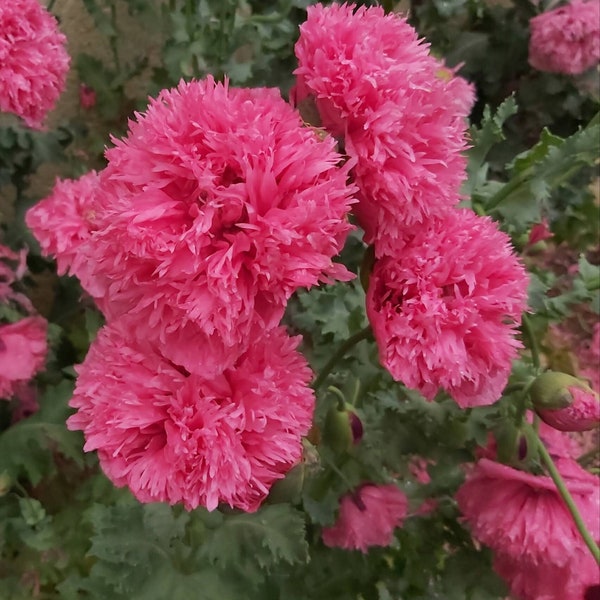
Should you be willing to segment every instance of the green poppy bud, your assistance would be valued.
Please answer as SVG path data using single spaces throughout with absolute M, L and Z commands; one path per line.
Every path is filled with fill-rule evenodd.
M 344 403 L 340 408 L 339 404 L 330 408 L 326 416 L 325 423 L 323 429 L 323 439 L 325 443 L 337 453 L 341 453 L 349 451 L 353 445 L 357 444 L 361 441 L 363 434 L 363 429 L 361 420 L 354 411 L 354 407 L 348 403 Z

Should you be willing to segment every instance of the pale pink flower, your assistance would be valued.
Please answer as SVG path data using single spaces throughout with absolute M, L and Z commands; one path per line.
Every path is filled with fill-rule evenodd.
M 247 353 L 241 355 L 231 368 L 211 377 L 191 373 L 163 356 L 160 349 L 145 342 L 136 343 L 125 338 L 126 332 L 117 321 L 103 328 L 92 345 L 84 363 L 77 368 L 79 376 L 76 389 L 70 405 L 78 411 L 68 419 L 68 428 L 83 430 L 86 441 L 84 451 L 97 450 L 102 469 L 116 486 L 127 485 L 141 502 L 163 501 L 183 504 L 188 510 L 203 506 L 212 511 L 220 502 L 252 513 L 267 495 L 272 484 L 299 462 L 302 454 L 301 438 L 310 429 L 315 396 L 308 386 L 312 374 L 304 358 L 295 350 L 300 338 L 288 338 L 283 328 L 276 328 L 262 338 L 255 339 Z M 201 361 L 198 373 L 215 373 L 214 366 Z
M 364 554 L 371 546 L 390 546 L 395 528 L 401 526 L 407 513 L 408 502 L 404 493 L 393 484 L 385 485 L 366 484 L 341 498 L 339 513 L 336 523 L 330 527 L 323 528 L 322 535 L 324 544 L 329 547 L 338 547 L 349 550 L 361 550 Z
M 582 598 L 587 587 L 600 583 L 600 574 L 594 559 L 581 537 L 568 510 L 550 477 L 533 475 L 484 458 L 479 461 L 457 493 L 457 502 L 475 538 L 492 549 L 495 555 L 494 566 L 497 572 L 507 580 L 514 595 L 525 600 L 558 600 Z M 598 478 L 585 471 L 573 459 L 559 458 L 556 463 L 594 539 L 600 539 L 600 489 Z
M 510 374 L 512 360 L 521 346 L 515 335 L 526 305 L 528 279 L 522 265 L 513 253 L 508 236 L 499 230 L 492 219 L 480 217 L 466 209 L 450 211 L 445 217 L 416 230 L 397 250 L 395 257 L 385 257 L 376 261 L 370 279 L 366 302 L 367 312 L 379 349 L 380 361 L 396 380 L 432 399 L 441 387 L 447 391 L 461 407 L 489 405 L 499 398 Z
M 13 113 L 21 117 L 29 127 L 40 129 L 46 115 L 54 106 L 64 88 L 70 60 L 65 48 L 66 38 L 58 29 L 58 25 L 54 17 L 36 0 L 6 0 L 0 3 L 0 111 Z
M 359 189 L 359 203 L 354 210 L 368 243 L 375 243 L 377 256 L 389 253 L 404 231 L 419 225 L 431 217 L 441 215 L 460 200 L 459 188 L 465 178 L 466 118 L 474 97 L 444 64 L 429 54 L 428 45 L 419 40 L 416 31 L 398 14 L 385 15 L 382 8 L 332 4 L 326 7 L 319 5 L 309 7 L 307 20 L 300 28 L 300 37 L 294 49 L 300 65 L 295 72 L 298 84 L 291 97 L 299 103 L 308 95 L 314 97 L 324 128 L 343 139 L 354 179 Z
M 600 0 L 574 0 L 567 4 L 534 17 L 530 22 L 529 64 L 538 70 L 573 75 L 580 74 L 597 64 L 600 59 Z
M 47 352 L 47 343 L 46 339 L 47 323 L 41 316 L 31 316 L 12 323 L 0 325 L 0 398 L 9 399 L 14 393 L 18 384 L 29 380 L 43 367 Z
M 231 364 L 255 336 L 279 323 L 288 299 L 298 288 L 353 277 L 341 264 L 331 261 L 341 250 L 351 226 L 346 219 L 354 189 L 346 184 L 347 168 L 339 168 L 340 157 L 331 138 L 322 139 L 311 129 L 302 126 L 301 116 L 282 100 L 277 89 L 233 89 L 208 78 L 163 91 L 130 125 L 129 135 L 106 153 L 109 164 L 101 175 L 96 230 L 73 267 L 86 290 L 95 298 L 110 319 L 126 313 L 136 336 L 160 342 L 170 358 L 190 371 L 198 368 L 198 352 L 206 353 L 206 363 L 219 371 Z
M 58 274 L 63 275 L 70 269 L 74 259 L 82 243 L 89 239 L 94 228 L 95 211 L 94 202 L 99 176 L 94 170 L 76 180 L 68 179 L 61 180 L 57 179 L 50 195 L 28 210 L 25 219 L 27 224 L 40 244 L 43 254 L 56 258 Z

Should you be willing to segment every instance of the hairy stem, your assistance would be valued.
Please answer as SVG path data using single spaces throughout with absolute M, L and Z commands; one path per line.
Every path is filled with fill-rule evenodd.
M 537 369 L 539 369 L 541 364 L 540 361 L 540 355 L 539 346 L 528 315 L 523 313 L 522 320 L 522 330 L 528 340 L 534 366 Z
M 315 391 L 322 385 L 335 366 L 345 355 L 351 348 L 363 340 L 368 339 L 371 334 L 371 329 L 369 325 L 346 340 L 331 357 L 314 381 L 312 386 Z
M 543 462 L 559 493 L 566 505 L 581 536 L 596 561 L 600 564 L 600 550 L 586 526 L 580 512 L 575 503 L 564 481 L 546 447 L 538 435 L 534 428 L 528 425 L 528 426 L 535 435 L 537 442 L 539 454 Z

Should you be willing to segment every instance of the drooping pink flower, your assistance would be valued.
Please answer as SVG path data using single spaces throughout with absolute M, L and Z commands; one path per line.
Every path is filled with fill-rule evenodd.
M 388 546 L 392 541 L 395 528 L 401 526 L 407 512 L 408 502 L 404 493 L 393 484 L 385 485 L 366 484 L 341 498 L 339 513 L 336 523 L 330 527 L 323 528 L 322 535 L 324 544 L 329 547 L 337 547 L 349 550 L 360 550 L 364 553 L 372 546 Z
M 254 342 L 231 368 L 211 377 L 190 373 L 161 354 L 160 349 L 145 342 L 137 343 L 126 339 L 126 330 L 116 321 L 101 330 L 82 365 L 78 367 L 79 379 L 70 405 L 78 411 L 68 419 L 68 428 L 83 430 L 86 441 L 84 451 L 97 450 L 103 471 L 118 486 L 127 485 L 141 502 L 163 501 L 183 504 L 189 510 L 202 505 L 212 511 L 220 502 L 251 512 L 256 510 L 269 491 L 271 485 L 300 461 L 302 453 L 301 437 L 310 429 L 315 395 L 307 385 L 311 378 L 311 372 L 302 356 L 295 350 L 300 338 L 289 338 L 281 327 Z M 216 371 L 212 366 L 202 363 L 196 371 L 200 373 Z
M 300 28 L 300 37 L 294 49 L 300 66 L 296 69 L 297 86 L 292 95 L 297 103 L 309 96 L 314 97 L 323 126 L 334 135 L 343 138 L 355 181 L 359 188 L 359 203 L 354 209 L 368 243 L 374 243 L 377 255 L 388 254 L 404 231 L 442 214 L 460 200 L 459 187 L 465 177 L 466 119 L 473 97 L 468 98 L 466 88 L 443 63 L 429 54 L 428 45 L 419 40 L 416 31 L 398 14 L 385 15 L 380 7 L 359 7 L 333 4 L 326 7 L 319 5 L 309 7 L 307 20 Z
M 34 316 L 24 318 L 13 323 L 0 325 L 0 398 L 8 399 L 14 394 L 17 384 L 28 381 L 43 367 L 47 352 L 47 343 L 46 339 L 47 323 L 42 317 Z
M 543 219 L 541 222 L 536 224 L 531 228 L 527 244 L 530 246 L 532 246 L 539 242 L 553 237 L 553 234 L 550 229 L 547 219 Z
M 46 115 L 54 106 L 64 88 L 70 60 L 65 48 L 66 38 L 58 29 L 57 22 L 37 0 L 11 0 L 0 3 L 0 111 L 14 113 L 22 118 L 28 126 L 37 129 L 41 128 Z
M 353 276 L 332 258 L 340 252 L 351 227 L 346 218 L 352 199 L 353 188 L 346 184 L 347 169 L 338 167 L 339 158 L 331 138 L 320 139 L 313 130 L 302 126 L 300 116 L 272 89 L 234 89 L 209 79 L 180 84 L 176 89 L 163 91 L 131 125 L 128 137 L 106 152 L 109 163 L 101 175 L 96 230 L 73 269 L 110 319 L 126 313 L 136 336 L 159 341 L 170 358 L 190 371 L 196 369 L 198 352 L 206 353 L 206 361 L 219 371 L 231 364 L 256 335 L 279 324 L 288 299 L 296 289 L 335 279 L 347 280 Z
M 91 87 L 85 84 L 86 83 L 81 83 L 79 87 L 79 99 L 80 105 L 83 109 L 88 110 L 94 107 L 96 103 L 96 91 Z
M 367 312 L 379 349 L 380 361 L 396 380 L 432 399 L 441 387 L 447 391 L 461 407 L 488 405 L 497 400 L 506 384 L 511 368 L 511 362 L 521 345 L 514 335 L 526 303 L 528 281 L 524 268 L 512 251 L 509 239 L 491 219 L 479 217 L 467 209 L 449 212 L 445 217 L 417 230 L 398 250 L 395 257 L 385 257 L 376 261 L 370 279 L 366 302 Z
M 57 179 L 50 195 L 28 210 L 25 219 L 28 226 L 33 232 L 41 247 L 44 255 L 53 257 L 57 260 L 58 274 L 63 275 L 71 268 L 74 258 L 82 243 L 88 240 L 94 228 L 95 210 L 94 202 L 99 176 L 94 170 L 76 180 L 68 179 L 61 180 Z
M 530 20 L 529 64 L 540 71 L 577 75 L 596 65 L 600 59 L 600 0 L 574 0 L 553 10 L 545 12 Z
M 533 475 L 484 458 L 480 460 L 456 495 L 457 502 L 475 538 L 492 549 L 495 555 L 494 568 L 509 583 L 512 594 L 524 600 L 558 600 L 582 598 L 587 587 L 600 583 L 600 574 L 594 559 L 581 537 L 568 510 L 550 477 Z M 573 459 L 558 458 L 557 465 L 594 539 L 600 539 L 600 487 L 598 478 L 585 471 Z
M 27 270 L 26 259 L 27 253 L 26 249 L 16 252 L 0 243 L 0 303 L 6 303 L 13 302 L 23 308 L 28 312 L 32 312 L 33 308 L 28 298 L 22 294 L 13 289 L 13 285 L 21 279 Z

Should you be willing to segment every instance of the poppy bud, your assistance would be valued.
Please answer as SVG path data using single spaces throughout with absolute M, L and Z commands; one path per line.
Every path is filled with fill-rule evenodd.
M 584 431 L 592 429 L 600 424 L 600 404 L 598 396 L 586 383 L 570 375 L 563 373 L 549 371 L 539 376 L 531 387 L 531 397 L 535 410 L 542 420 L 554 428 L 561 431 Z
M 10 477 L 7 472 L 0 473 L 0 497 L 5 496 L 9 491 L 12 485 L 12 481 Z
M 363 434 L 363 429 L 361 420 L 354 411 L 354 407 L 344 402 L 341 407 L 338 405 L 331 407 L 327 414 L 323 430 L 323 439 L 328 446 L 338 453 L 346 452 L 361 441 Z

